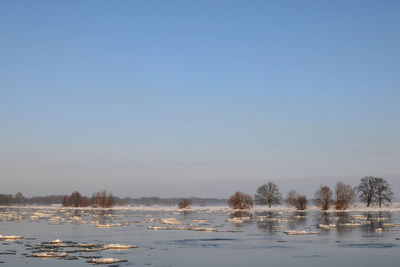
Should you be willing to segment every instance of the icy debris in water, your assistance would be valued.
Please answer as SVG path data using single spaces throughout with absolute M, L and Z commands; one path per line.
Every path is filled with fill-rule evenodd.
M 20 236 L 10 235 L 6 236 L 0 235 L 0 240 L 15 240 L 22 239 L 22 237 Z
M 285 234 L 290 235 L 305 235 L 316 234 L 320 234 L 317 232 L 313 232 L 302 230 L 304 231 L 287 230 L 289 231 L 284 231 Z
M 250 220 L 250 217 L 233 217 L 235 218 L 228 219 L 227 222 L 236 223 L 234 224 L 239 224 L 243 223 L 247 220 Z
M 385 217 L 379 217 L 375 219 L 378 221 L 385 221 L 390 219 L 386 217 Z
M 328 224 L 330 225 L 326 224 L 319 224 L 319 228 L 325 229 L 327 230 L 335 228 L 337 226 L 334 224 Z
M 289 220 L 287 219 L 277 219 L 277 222 L 280 223 L 285 222 L 289 222 Z
M 137 248 L 137 246 L 126 245 L 122 245 L 117 243 L 118 244 L 110 244 L 105 246 L 106 249 L 126 249 Z
M 192 222 L 202 223 L 206 223 L 209 221 L 205 219 L 193 219 Z
M 383 226 L 388 227 L 400 227 L 400 224 L 396 224 L 384 223 Z
M 44 258 L 49 258 L 60 257 L 64 257 L 68 256 L 68 254 L 64 252 L 56 253 L 58 252 L 42 252 L 40 253 L 35 253 L 34 252 L 33 257 Z
M 179 225 L 181 224 L 180 221 L 176 220 L 178 219 L 172 218 L 165 218 L 167 219 L 162 219 L 161 222 L 162 224 L 175 225 Z
M 195 231 L 205 231 L 209 232 L 214 231 L 215 233 L 216 229 L 214 228 L 207 228 L 192 226 L 191 225 L 188 229 L 188 230 Z
M 355 215 L 354 218 L 360 220 L 367 220 L 367 218 L 363 215 Z
M 339 225 L 343 226 L 352 227 L 357 227 L 361 225 L 361 223 L 344 223 Z
M 112 258 L 92 258 L 90 262 L 96 264 L 109 264 L 114 263 L 127 262 L 127 260 Z
M 183 227 L 174 227 L 170 226 L 172 227 L 158 226 L 149 226 L 148 229 L 151 230 L 157 231 L 160 230 L 185 230 L 185 227 L 181 226 Z
M 116 227 L 122 226 L 124 225 L 120 223 L 116 223 L 114 224 L 98 224 L 95 226 L 101 228 L 105 228 Z

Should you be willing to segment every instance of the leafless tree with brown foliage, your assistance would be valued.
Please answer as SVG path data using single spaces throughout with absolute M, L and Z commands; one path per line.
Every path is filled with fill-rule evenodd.
M 89 206 L 89 201 L 87 197 L 81 195 L 78 191 L 74 191 L 70 196 L 64 196 L 62 200 L 62 205 L 64 206 L 81 207 L 85 207 Z
M 327 186 L 325 185 L 321 185 L 320 187 L 315 193 L 313 201 L 316 206 L 321 207 L 322 210 L 328 210 L 333 202 L 332 197 L 333 194 L 331 189 Z
M 268 183 L 261 186 L 257 189 L 257 192 L 255 196 L 255 200 L 256 204 L 267 205 L 270 207 L 275 204 L 281 204 L 281 195 L 279 189 L 279 188 L 276 184 L 272 182 L 268 182 Z
M 391 204 L 393 196 L 393 192 L 389 183 L 383 178 L 377 178 L 376 182 L 377 184 L 375 197 L 374 195 L 374 201 L 376 201 L 378 203 L 379 207 L 382 207 L 382 204 L 387 203 Z
M 103 192 L 98 192 L 94 194 L 93 195 L 91 202 L 92 202 L 92 205 L 96 207 L 109 208 L 113 206 L 115 202 L 115 200 L 112 194 L 110 192 L 107 197 L 107 192 L 105 191 L 101 191 Z
M 350 205 L 354 202 L 356 195 L 355 190 L 349 185 L 342 182 L 338 182 L 335 187 L 335 208 L 338 210 L 344 210 L 348 209 Z
M 241 192 L 237 191 L 234 195 L 231 196 L 228 202 L 230 207 L 236 209 L 241 209 L 239 210 L 252 208 L 254 204 L 253 199 L 251 196 L 252 195 L 245 194 Z
M 188 199 L 182 199 L 178 204 L 178 208 L 181 209 L 185 209 L 189 208 L 192 203 L 192 201 Z
M 307 196 L 301 195 L 297 195 L 299 194 L 295 191 L 293 190 L 288 193 L 286 198 L 285 201 L 287 204 L 287 205 L 295 207 L 298 210 L 305 210 L 307 207 L 308 201 L 306 197 Z

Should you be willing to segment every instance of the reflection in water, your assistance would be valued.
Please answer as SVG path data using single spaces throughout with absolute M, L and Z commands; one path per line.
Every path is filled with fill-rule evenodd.
M 277 231 L 280 227 L 279 226 L 279 213 L 277 212 L 266 211 L 264 212 L 259 212 L 255 214 L 255 217 L 257 221 L 257 228 L 264 232 L 272 233 Z
M 365 219 L 364 222 L 360 228 L 362 231 L 369 232 L 375 232 L 380 231 L 386 228 L 388 228 L 384 226 L 392 223 L 392 213 L 390 212 L 377 212 L 379 213 L 364 212 L 363 215 Z
M 235 211 L 231 213 L 230 216 L 232 218 L 236 217 L 241 218 L 247 218 L 247 217 L 251 218 L 253 214 L 252 212 L 246 211 Z
M 114 217 L 114 211 L 111 209 L 102 209 L 94 211 L 93 215 L 94 219 L 98 219 L 96 220 L 101 224 L 108 224 L 113 222 L 115 218 Z
M 307 224 L 307 217 L 308 219 L 307 212 L 305 211 L 295 211 L 294 213 L 290 214 L 288 214 L 288 225 L 289 229 L 295 229 L 299 227 L 302 228 Z
M 317 226 L 322 225 L 335 225 L 336 227 L 336 221 L 334 215 L 331 214 L 331 213 L 323 211 L 319 212 L 315 212 L 313 217 L 315 221 L 315 225 Z M 331 228 L 325 229 L 321 229 L 323 228 L 319 227 L 321 230 L 321 234 L 327 234 L 330 229 Z
M 349 214 L 349 212 L 343 211 L 339 211 L 341 212 L 336 212 L 334 213 L 336 221 L 336 229 L 339 237 L 340 236 L 345 236 L 351 233 L 355 228 L 355 227 L 349 225 L 354 223 L 355 222 L 351 220 Z
M 235 223 L 235 226 L 239 228 L 244 226 L 247 225 L 252 225 L 253 223 L 253 212 L 249 211 L 235 211 L 229 214 L 230 219 L 228 221 Z

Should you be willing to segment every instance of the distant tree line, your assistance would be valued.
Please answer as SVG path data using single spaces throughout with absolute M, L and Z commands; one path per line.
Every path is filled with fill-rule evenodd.
M 24 197 L 21 192 L 14 195 L 10 194 L 0 194 L 0 205 L 46 205 L 59 204 L 72 207 L 80 207 L 91 206 L 93 202 L 91 198 L 82 195 L 77 191 L 69 195 L 56 195 L 46 196 Z M 176 197 L 172 198 L 148 197 L 132 198 L 128 197 L 122 198 L 113 195 L 114 202 L 113 205 L 123 205 L 146 206 L 152 206 L 156 205 L 163 206 L 177 206 L 184 200 L 190 201 L 190 205 L 201 206 L 219 206 L 226 205 L 228 199 L 208 198 L 201 198 L 197 197 L 183 198 Z M 96 205 L 101 206 L 101 202 L 94 202 Z
M 333 191 L 326 185 L 321 185 L 314 195 L 312 202 L 323 210 L 328 210 L 332 205 L 337 210 L 346 210 L 355 202 L 357 195 L 361 202 L 365 203 L 368 208 L 373 203 L 382 207 L 382 205 L 391 204 L 393 197 L 393 192 L 389 183 L 383 178 L 368 176 L 361 179 L 359 185 L 353 188 L 349 185 L 342 182 L 337 182 Z M 261 205 L 268 205 L 268 207 L 282 203 L 282 197 L 278 186 L 274 182 L 269 182 L 258 188 L 254 197 L 255 203 Z M 253 207 L 253 200 L 252 196 L 238 191 L 228 200 L 229 207 L 236 209 L 248 209 Z M 309 201 L 305 195 L 301 195 L 291 189 L 283 201 L 289 206 L 295 207 L 298 210 L 306 210 Z
M 30 197 L 30 198 L 26 197 L 20 192 L 18 192 L 18 193 L 14 195 L 10 194 L 0 194 L 0 205 L 29 205 L 36 204 L 41 205 L 60 204 L 62 200 L 63 196 L 61 195 L 39 196 Z
M 70 196 L 64 196 L 62 200 L 62 205 L 68 207 L 86 207 L 90 206 L 95 207 L 110 208 L 115 205 L 115 200 L 114 196 L 110 193 L 106 194 L 108 193 L 105 191 L 95 193 L 90 199 L 86 196 L 82 196 L 78 191 L 74 191 Z
M 152 197 L 130 198 L 128 197 L 120 198 L 104 191 L 93 194 L 91 198 L 81 195 L 77 190 L 70 195 L 56 195 L 26 198 L 20 192 L 14 195 L 8 194 L 0 194 L 0 205 L 26 205 L 37 204 L 41 205 L 58 204 L 69 207 L 85 207 L 90 206 L 107 208 L 116 205 L 155 206 L 153 205 L 168 206 L 177 206 L 182 209 L 188 208 L 192 205 L 202 206 L 221 205 L 228 203 L 231 208 L 238 209 L 247 209 L 252 208 L 254 204 L 271 206 L 282 204 L 282 202 L 299 210 L 306 210 L 309 202 L 306 196 L 298 193 L 294 190 L 288 192 L 287 196 L 283 199 L 278 186 L 274 182 L 269 182 L 257 188 L 254 200 L 252 196 L 238 191 L 228 199 L 206 198 L 166 198 Z M 361 179 L 359 184 L 356 188 L 342 182 L 337 182 L 333 191 L 328 185 L 321 185 L 315 192 L 314 197 L 311 201 L 323 210 L 329 210 L 332 206 L 337 210 L 346 210 L 354 203 L 357 197 L 368 207 L 372 204 L 376 204 L 380 207 L 391 204 L 393 197 L 393 192 L 389 183 L 383 178 L 368 176 Z

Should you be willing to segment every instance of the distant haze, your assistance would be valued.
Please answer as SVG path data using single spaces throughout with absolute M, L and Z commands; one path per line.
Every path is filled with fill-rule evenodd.
M 385 178 L 392 184 L 396 197 L 400 197 L 400 50 L 400 1 L 352 1 L 197 1 L 72 1 L 64 2 L 42 1 L 0 1 L 0 193 L 15 193 L 20 191 L 25 195 L 70 194 L 74 189 L 88 195 L 105 189 L 119 196 L 190 196 L 226 198 L 236 190 L 254 194 L 258 186 L 269 181 L 275 181 L 285 193 L 293 188 L 311 197 L 320 184 L 333 185 L 340 180 L 355 186 L 361 177 L 371 175 Z

